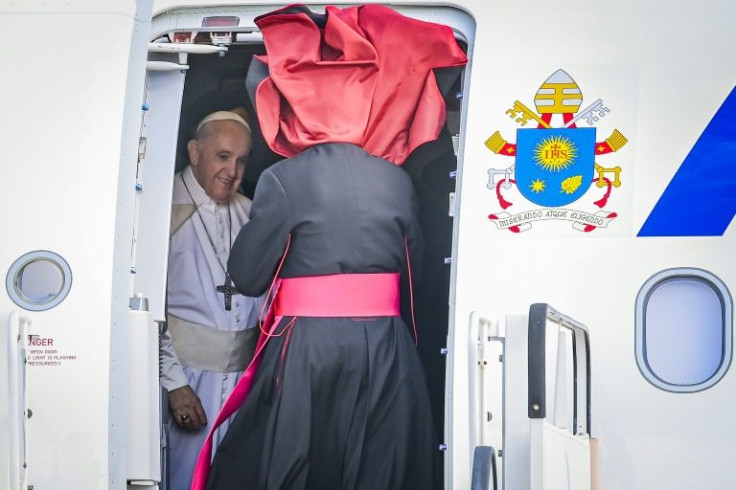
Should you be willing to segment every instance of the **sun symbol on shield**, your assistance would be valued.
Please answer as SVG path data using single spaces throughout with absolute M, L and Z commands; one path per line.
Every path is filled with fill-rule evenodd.
M 568 168 L 577 156 L 577 149 L 572 140 L 560 135 L 555 135 L 541 140 L 534 151 L 533 160 L 543 169 L 550 172 L 559 172 Z

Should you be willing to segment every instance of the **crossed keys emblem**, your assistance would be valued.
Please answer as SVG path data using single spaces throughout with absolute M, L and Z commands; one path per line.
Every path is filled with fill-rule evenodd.
M 519 125 L 516 143 L 509 143 L 497 130 L 485 142 L 485 146 L 496 154 L 515 158 L 513 165 L 488 170 L 488 189 L 495 190 L 498 203 L 504 211 L 514 204 L 504 198 L 503 191 L 516 186 L 521 194 L 534 204 L 556 209 L 555 213 L 541 217 L 537 214 L 509 220 L 510 213 L 503 211 L 488 216 L 498 227 L 520 232 L 529 229 L 532 221 L 539 219 L 566 219 L 573 222 L 573 227 L 586 232 L 606 225 L 616 215 L 603 211 L 583 216 L 561 208 L 581 198 L 594 182 L 598 188 L 606 188 L 603 197 L 593 203 L 602 210 L 605 206 L 613 189 L 621 186 L 621 166 L 600 166 L 596 161 L 598 156 L 619 151 L 628 141 L 616 128 L 604 141 L 597 141 L 595 124 L 612 111 L 599 98 L 581 110 L 582 92 L 574 80 L 564 70 L 557 70 L 542 85 L 535 96 L 536 113 L 517 99 L 505 113 Z M 536 128 L 525 128 L 531 121 L 536 124 Z M 590 218 L 604 216 L 603 220 Z M 583 123 L 590 127 L 577 127 Z
M 570 127 L 581 119 L 585 119 L 586 123 L 591 126 L 606 114 L 610 112 L 610 109 L 604 106 L 602 99 L 598 99 L 569 121 L 562 127 Z M 513 107 L 506 111 L 508 115 L 522 126 L 526 126 L 530 119 L 535 120 L 541 127 L 550 128 L 550 125 L 544 120 L 519 101 L 515 101 Z

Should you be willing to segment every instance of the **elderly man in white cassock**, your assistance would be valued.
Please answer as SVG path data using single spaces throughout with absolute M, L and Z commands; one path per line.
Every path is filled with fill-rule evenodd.
M 160 350 L 162 386 L 167 389 L 171 418 L 169 448 L 170 490 L 188 490 L 198 455 L 211 424 L 252 357 L 258 334 L 257 319 L 262 303 L 260 299 L 238 295 L 226 272 L 226 265 L 233 241 L 248 219 L 251 201 L 239 192 L 247 158 L 252 147 L 251 130 L 245 119 L 234 111 L 219 111 L 206 116 L 198 125 L 195 136 L 187 145 L 190 165 L 174 177 L 167 297 L 167 331 L 162 335 Z M 220 427 L 215 437 L 218 442 L 228 429 L 226 425 Z

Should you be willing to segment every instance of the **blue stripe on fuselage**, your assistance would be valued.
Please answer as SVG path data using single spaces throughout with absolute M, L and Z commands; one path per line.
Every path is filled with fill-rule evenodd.
M 736 88 L 734 88 L 701 135 L 681 165 L 640 230 L 637 236 L 722 236 L 736 213 Z

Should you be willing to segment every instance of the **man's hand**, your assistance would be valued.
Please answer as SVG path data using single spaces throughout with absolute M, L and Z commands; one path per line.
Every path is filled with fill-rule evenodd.
M 186 430 L 195 431 L 199 430 L 207 425 L 207 419 L 199 398 L 189 385 L 168 392 L 169 409 L 175 422 L 182 428 Z

